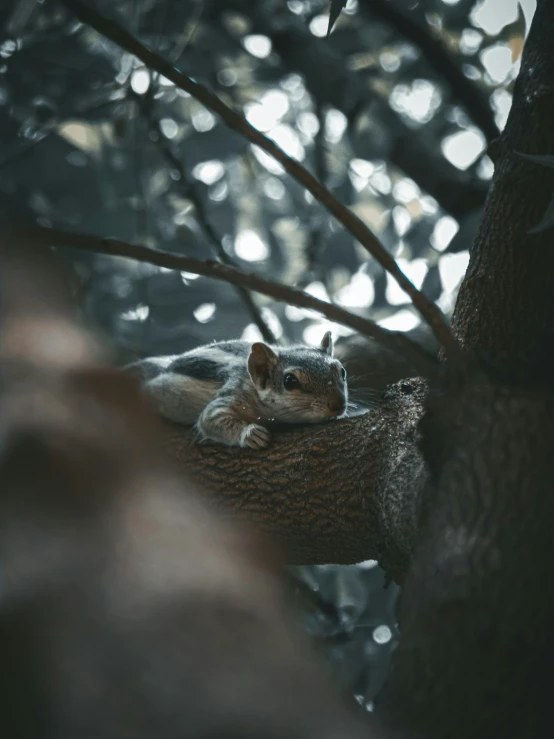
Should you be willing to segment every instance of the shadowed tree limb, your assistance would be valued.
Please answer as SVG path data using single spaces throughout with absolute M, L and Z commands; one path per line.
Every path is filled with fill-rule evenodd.
M 219 116 L 227 126 L 244 136 L 252 143 L 257 145 L 278 161 L 286 171 L 308 190 L 329 210 L 396 281 L 411 299 L 415 307 L 433 331 L 449 359 L 455 363 L 460 360 L 459 348 L 440 309 L 419 290 L 413 284 L 400 269 L 395 261 L 361 219 L 343 205 L 301 165 L 282 151 L 276 144 L 256 129 L 242 116 L 234 111 L 206 87 L 198 83 L 177 69 L 161 57 L 148 49 L 118 24 L 77 0 L 61 0 L 81 20 L 140 59 L 146 65 L 173 82 L 178 87 L 186 91 Z
M 420 380 L 401 382 L 387 391 L 379 408 L 373 412 L 342 421 L 281 432 L 275 430 L 273 443 L 268 450 L 257 452 L 214 445 L 195 445 L 189 429 L 165 423 L 164 449 L 187 480 L 195 479 L 210 491 L 218 507 L 236 520 L 253 521 L 282 547 L 287 561 L 293 563 L 351 563 L 376 557 L 392 578 L 400 582 L 404 576 L 413 544 L 418 497 L 427 477 L 417 447 L 418 427 L 426 385 Z M 56 244 L 85 248 L 104 253 L 140 257 L 144 251 L 151 261 L 189 271 L 196 260 L 114 242 L 115 248 L 105 247 L 95 238 L 47 229 L 33 228 L 4 233 L 3 240 L 9 243 L 28 243 L 41 246 Z M 319 301 L 306 294 L 307 307 L 315 308 Z M 325 311 L 342 311 L 335 306 L 323 303 Z M 291 289 L 277 285 L 274 289 L 286 291 Z M 215 262 L 217 269 L 230 269 Z
M 388 389 L 378 410 L 342 421 L 284 431 L 274 430 L 274 440 L 269 449 L 257 452 L 211 444 L 198 445 L 193 442 L 190 430 L 178 425 L 164 423 L 163 448 L 176 464 L 184 479 L 200 481 L 218 507 L 236 520 L 252 520 L 283 548 L 287 561 L 298 563 L 350 563 L 376 557 L 392 576 L 399 581 L 404 577 L 413 541 L 418 497 L 426 476 L 417 446 L 418 426 L 426 385 L 420 380 L 402 382 Z M 44 246 L 36 237 L 39 228 L 3 234 L 2 243 Z M 43 339 L 27 331 L 23 345 L 41 350 Z M 68 342 L 77 359 L 82 356 L 82 346 L 77 342 Z M 131 381 L 124 375 L 120 382 Z M 55 346 L 55 336 L 48 341 Z M 58 361 L 54 352 L 51 360 Z

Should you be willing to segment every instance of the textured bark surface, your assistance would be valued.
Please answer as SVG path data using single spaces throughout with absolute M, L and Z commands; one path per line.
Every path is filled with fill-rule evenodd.
M 554 192 L 554 170 L 522 159 L 517 153 L 540 154 L 554 154 L 554 55 L 551 48 L 554 35 L 554 14 L 551 3 L 539 2 L 523 54 L 522 65 L 515 87 L 513 104 L 507 125 L 499 140 L 494 174 L 480 228 L 472 250 L 469 266 L 457 299 L 454 321 L 458 336 L 465 346 L 509 354 L 533 347 L 551 332 L 554 309 L 552 228 L 531 236 L 528 231 L 539 223 Z
M 392 728 L 428 738 L 475 739 L 536 737 L 551 735 L 550 684 L 547 678 L 554 658 L 553 616 L 554 596 L 552 521 L 554 517 L 554 398 L 550 389 L 497 388 L 483 380 L 468 383 L 437 399 L 423 428 L 430 464 L 436 476 L 435 493 L 430 496 L 427 522 L 423 526 L 400 602 L 399 623 L 402 635 L 395 657 L 393 671 L 375 710 Z
M 417 380 L 397 384 L 388 391 L 378 409 L 361 416 L 314 427 L 283 431 L 275 435 L 269 449 L 259 452 L 212 445 L 198 445 L 192 442 L 190 433 L 179 426 L 167 425 L 166 448 L 183 472 L 214 492 L 221 509 L 252 522 L 283 546 L 288 563 L 350 563 L 377 557 L 397 579 L 403 575 L 412 540 L 416 499 L 425 476 L 417 446 L 417 424 L 421 414 L 424 395 L 424 382 Z
M 554 595 L 552 522 L 554 515 L 554 398 L 552 394 L 552 328 L 554 312 L 552 229 L 532 236 L 527 231 L 539 221 L 554 190 L 553 172 L 518 158 L 515 152 L 553 153 L 554 5 L 550 0 L 539 1 L 525 50 L 510 117 L 501 139 L 495 175 L 469 268 L 458 298 L 455 324 L 463 344 L 485 356 L 488 380 L 482 373 L 455 379 L 448 391 L 433 393 L 427 402 L 429 411 L 422 424 L 422 446 L 432 480 L 425 497 L 425 512 L 400 603 L 399 624 L 402 635 L 390 678 L 375 711 L 392 728 L 412 736 L 441 739 L 533 738 L 552 734 L 548 675 L 554 658 Z
M 22 286 L 12 279 L 3 286 L 3 297 L 33 302 L 4 332 L 0 350 L 2 377 L 2 447 L 0 643 L 7 657 L 0 668 L 0 687 L 9 709 L 4 722 L 10 736 L 122 736 L 181 735 L 183 726 L 197 736 L 359 737 L 364 730 L 339 704 L 318 668 L 283 626 L 284 614 L 265 552 L 214 521 L 194 502 L 189 475 L 209 487 L 220 511 L 251 521 L 284 544 L 289 561 L 349 562 L 376 556 L 404 585 L 399 617 L 401 636 L 394 669 L 375 710 L 390 730 L 384 736 L 435 739 L 528 739 L 551 734 L 550 687 L 546 677 L 554 659 L 554 538 L 554 399 L 550 387 L 554 366 L 531 359 L 506 364 L 494 360 L 534 345 L 550 333 L 554 311 L 553 271 L 546 236 L 528 236 L 554 190 L 550 172 L 515 158 L 514 147 L 545 154 L 554 150 L 551 99 L 554 3 L 539 0 L 484 220 L 457 306 L 457 329 L 466 346 L 490 352 L 488 372 L 446 377 L 446 386 L 427 393 L 422 380 L 403 381 L 387 390 L 378 409 L 360 418 L 277 434 L 272 447 L 262 454 L 190 443 L 189 433 L 174 426 L 165 428 L 165 445 L 181 474 L 177 483 L 152 462 L 146 410 L 122 380 L 89 367 L 96 359 L 64 324 L 49 320 L 42 307 L 42 284 Z

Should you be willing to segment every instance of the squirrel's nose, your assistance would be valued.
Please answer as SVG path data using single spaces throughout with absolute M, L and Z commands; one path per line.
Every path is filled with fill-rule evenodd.
M 329 410 L 338 414 L 343 412 L 345 408 L 345 400 L 343 396 L 337 396 L 328 400 L 328 406 Z

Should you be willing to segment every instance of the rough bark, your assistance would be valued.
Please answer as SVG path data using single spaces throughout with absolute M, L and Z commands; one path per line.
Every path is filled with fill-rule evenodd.
M 328 424 L 277 433 L 269 449 L 257 452 L 213 445 L 196 445 L 183 427 L 168 425 L 166 449 L 186 476 L 199 481 L 214 493 L 224 510 L 253 522 L 282 546 L 288 563 L 352 563 L 376 557 L 397 580 L 402 579 L 412 544 L 417 496 L 425 475 L 417 447 L 417 424 L 421 414 L 425 388 L 422 380 L 402 382 L 390 388 L 377 409 L 365 415 Z
M 554 192 L 554 170 L 525 160 L 518 153 L 549 154 L 554 153 L 554 56 L 551 51 L 554 34 L 554 13 L 548 3 L 539 3 L 525 47 L 521 69 L 515 86 L 513 104 L 506 127 L 499 140 L 494 175 L 488 195 L 483 218 L 472 250 L 469 266 L 458 296 L 454 318 L 454 326 L 461 341 L 467 347 L 484 349 L 493 353 L 510 355 L 535 346 L 551 334 L 554 310 L 552 228 L 537 234 L 529 234 L 529 230 L 538 224 Z
M 489 739 L 494 736 L 513 738 L 547 736 L 552 731 L 548 675 L 554 658 L 552 619 L 554 612 L 554 579 L 551 566 L 554 553 L 551 523 L 554 515 L 554 399 L 550 387 L 498 387 L 484 379 L 472 379 L 433 400 L 424 429 L 428 458 L 436 479 L 429 501 L 427 521 L 421 526 L 419 539 L 401 599 L 399 621 L 402 636 L 391 675 L 375 711 L 390 727 L 432 739 Z
M 375 711 L 393 729 L 431 739 L 502 736 L 507 739 L 547 735 L 552 732 L 548 675 L 554 656 L 552 629 L 554 598 L 552 519 L 554 512 L 554 398 L 552 392 L 552 322 L 554 315 L 553 257 L 548 232 L 534 237 L 527 232 L 540 218 L 554 188 L 552 176 L 518 159 L 516 150 L 550 154 L 554 149 L 552 104 L 554 5 L 547 0 L 539 1 L 525 50 L 511 112 L 500 146 L 500 157 L 469 268 L 458 299 L 455 325 L 465 346 L 483 359 L 486 371 L 451 379 L 451 387 L 427 398 L 427 413 L 422 424 L 422 446 L 432 481 L 424 497 L 425 507 L 400 606 L 399 623 L 402 634 L 392 673 Z

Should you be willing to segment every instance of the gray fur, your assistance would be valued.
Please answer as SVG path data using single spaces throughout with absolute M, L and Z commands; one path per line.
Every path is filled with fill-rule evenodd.
M 209 344 L 177 356 L 151 358 L 133 364 L 128 369 L 141 372 L 145 392 L 156 401 L 160 414 L 169 420 L 186 425 L 196 424 L 196 430 L 201 440 L 212 440 L 223 444 L 257 449 L 267 447 L 270 437 L 266 427 L 273 422 L 296 423 L 317 423 L 346 414 L 347 386 L 341 375 L 342 365 L 333 356 L 332 336 L 326 334 L 319 348 L 313 348 L 302 345 L 284 348 L 240 341 L 231 341 Z M 285 388 L 285 376 L 292 373 L 300 383 L 300 388 L 290 391 Z
M 169 357 L 167 358 L 150 358 L 138 361 L 131 364 L 127 365 L 125 369 L 130 372 L 143 382 L 147 382 L 161 374 L 173 358 Z M 164 363 L 160 362 L 164 359 L 169 360 Z
M 226 353 L 235 355 L 246 359 L 250 352 L 251 342 L 247 342 L 239 340 L 230 340 L 232 341 L 217 342 L 201 347 L 199 349 L 224 351 Z

